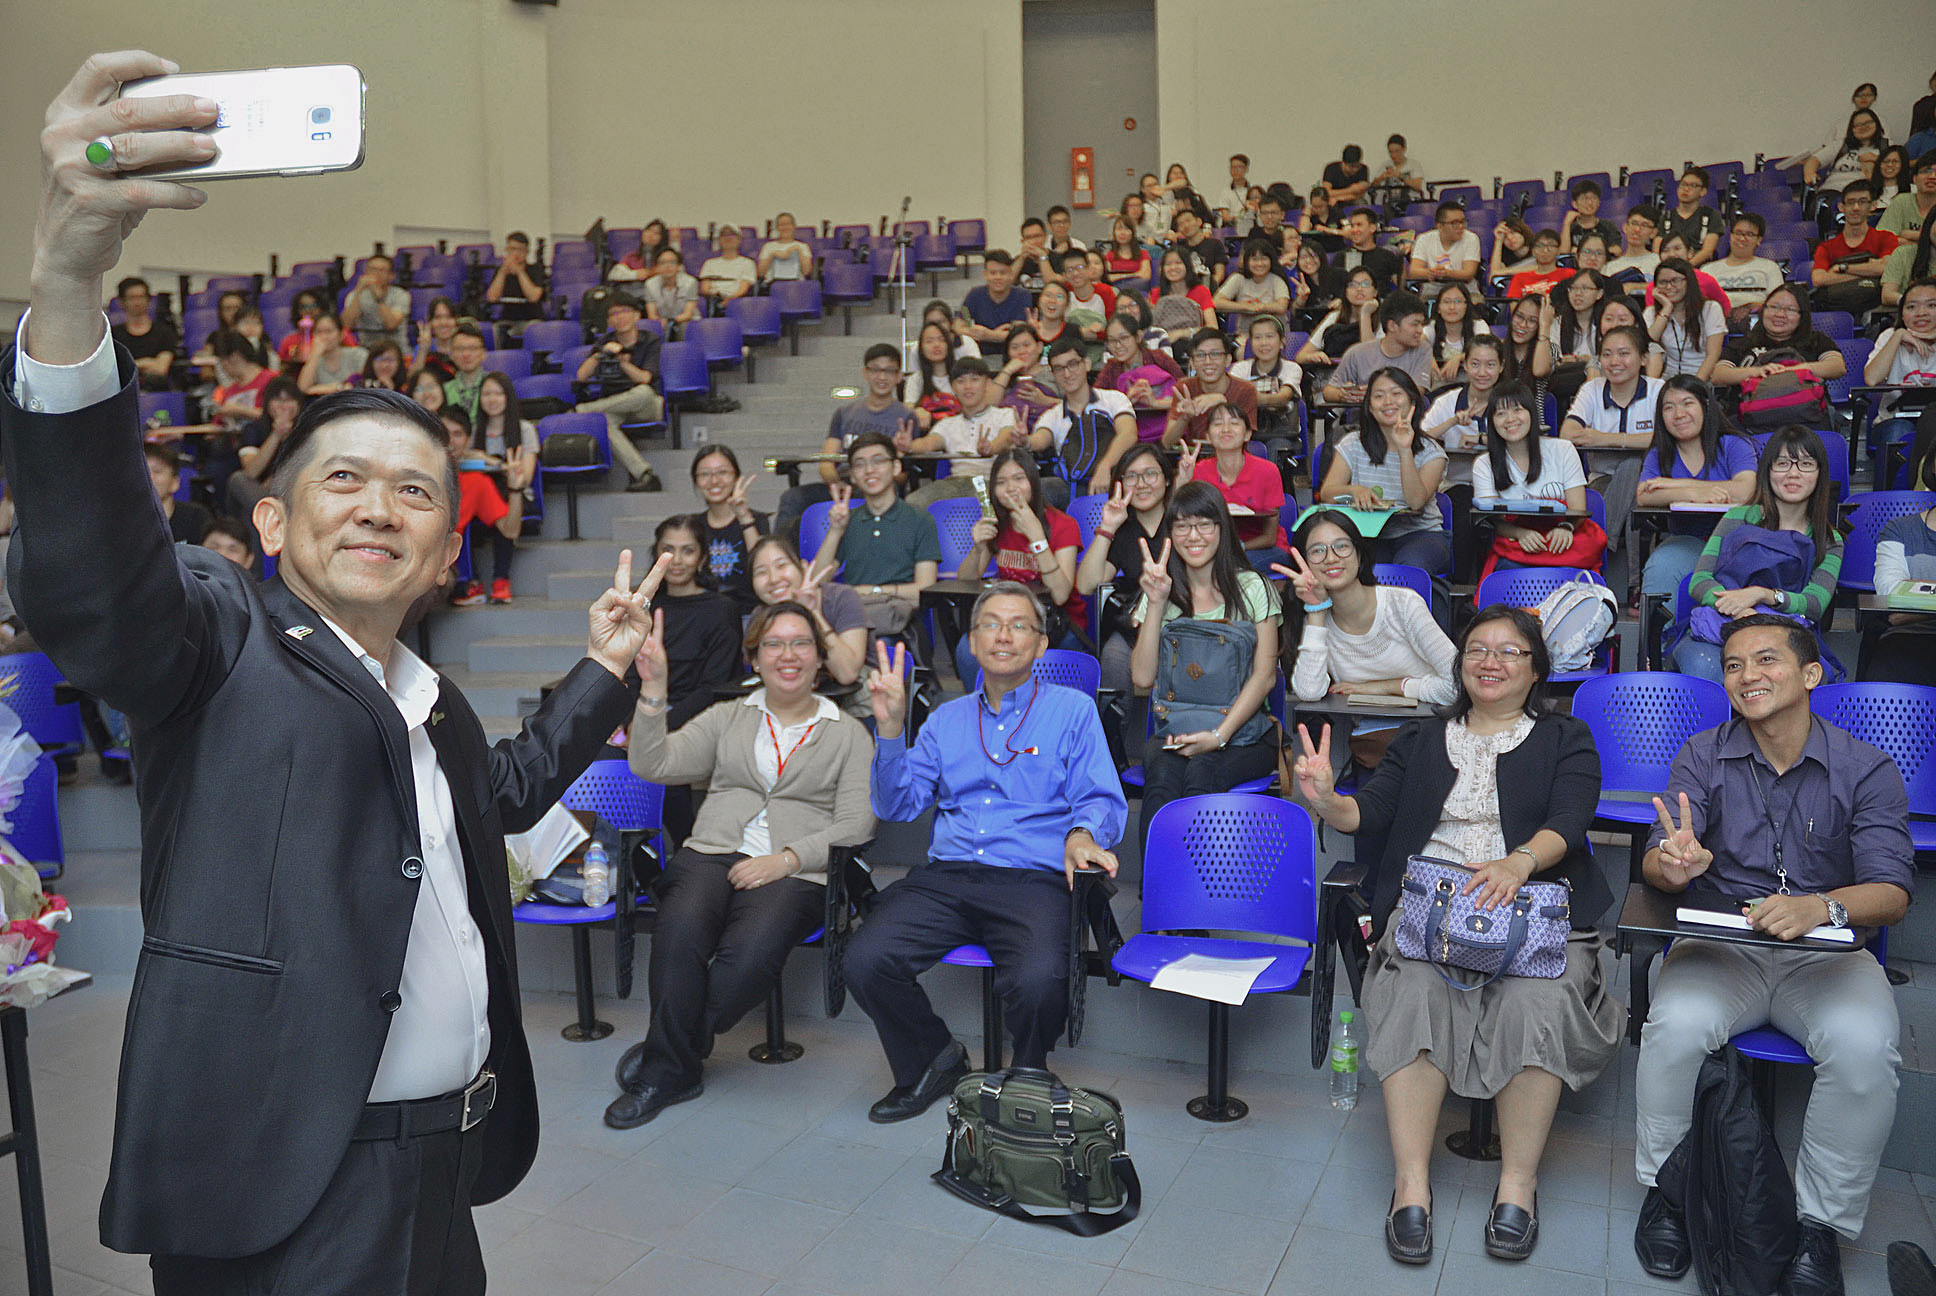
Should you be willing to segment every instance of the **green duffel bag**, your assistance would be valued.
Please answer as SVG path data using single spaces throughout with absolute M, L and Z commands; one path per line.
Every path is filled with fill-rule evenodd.
M 1125 1122 L 1120 1104 L 1108 1094 L 1066 1086 L 1046 1069 L 1010 1068 L 997 1073 L 970 1073 L 958 1083 L 948 1107 L 950 1130 L 941 1170 L 932 1175 L 935 1181 L 969 1202 L 1012 1218 L 1053 1224 L 1084 1237 L 1111 1232 L 1135 1219 L 1141 1205 L 1140 1183 L 1125 1147 Z

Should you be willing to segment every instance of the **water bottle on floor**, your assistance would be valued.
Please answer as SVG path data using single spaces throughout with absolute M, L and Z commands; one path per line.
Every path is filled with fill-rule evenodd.
M 1348 1111 L 1355 1109 L 1359 1091 L 1359 1042 L 1353 1027 L 1354 1013 L 1348 1009 L 1340 1013 L 1340 1024 L 1332 1039 L 1330 1053 L 1330 1089 L 1331 1105 L 1336 1109 Z
M 611 897 L 611 884 L 609 859 L 604 845 L 594 838 L 587 845 L 584 853 L 582 869 L 584 903 L 589 907 L 595 907 L 605 904 Z M 1353 1050 L 1353 1065 L 1355 1071 L 1355 1044 Z

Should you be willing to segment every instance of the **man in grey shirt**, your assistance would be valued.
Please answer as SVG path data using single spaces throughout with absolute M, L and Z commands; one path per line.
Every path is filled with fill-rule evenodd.
M 1758 614 L 1732 619 L 1723 630 L 1723 670 L 1735 718 L 1689 739 L 1675 759 L 1643 870 L 1647 883 L 1698 905 L 1746 915 L 1753 928 L 1786 943 L 1818 929 L 1889 926 L 1905 917 L 1914 883 L 1904 781 L 1887 754 L 1812 715 L 1808 695 L 1824 678 L 1813 631 L 1783 617 Z M 1895 1111 L 1900 1028 L 1891 988 L 1879 962 L 1867 951 L 1736 943 L 1690 936 L 1677 941 L 1664 957 L 1642 1040 L 1636 1075 L 1636 1175 L 1648 1188 L 1635 1234 L 1636 1251 L 1650 1274 L 1677 1278 L 1690 1264 L 1686 1222 L 1654 1185 L 1661 1165 L 1691 1127 L 1693 1090 L 1703 1060 L 1738 1032 L 1771 1023 L 1807 1045 L 1816 1065 L 1794 1177 L 1801 1246 L 1780 1287 L 1783 1293 L 1841 1293 L 1838 1237 L 1858 1236 Z
M 392 258 L 380 253 L 366 259 L 363 272 L 344 306 L 342 320 L 345 329 L 355 334 L 360 344 L 367 349 L 382 341 L 391 341 L 406 346 L 406 327 L 411 303 L 409 293 L 393 283 L 394 270 Z
M 1401 290 L 1384 298 L 1377 315 L 1381 336 L 1350 346 L 1322 390 L 1326 402 L 1355 404 L 1363 399 L 1367 380 L 1380 368 L 1395 367 L 1407 372 L 1423 393 L 1430 392 L 1432 353 L 1424 338 L 1427 309 L 1423 301 L 1413 293 Z

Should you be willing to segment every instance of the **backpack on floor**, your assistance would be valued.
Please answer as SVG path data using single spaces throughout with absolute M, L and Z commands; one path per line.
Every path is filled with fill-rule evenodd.
M 1617 618 L 1618 602 L 1611 590 L 1583 573 L 1553 588 L 1534 611 L 1541 624 L 1542 635 L 1551 656 L 1551 669 L 1556 672 L 1583 670 L 1590 665 L 1598 648 L 1612 632 Z
M 1120 1104 L 1109 1094 L 1067 1086 L 1047 1070 L 1012 1067 L 996 1073 L 969 1073 L 958 1082 L 948 1106 L 949 1134 L 935 1182 L 973 1204 L 1015 1219 L 1052 1224 L 1080 1236 L 1095 1236 L 1120 1228 L 1136 1218 L 1140 1208 L 1140 1182 L 1125 1148 L 1125 1122 Z
M 1685 1221 L 1699 1287 L 1704 1296 L 1758 1296 L 1775 1291 L 1798 1246 L 1798 1214 L 1793 1184 L 1767 1119 L 1755 1099 L 1745 1060 L 1735 1047 L 1726 1046 L 1703 1061 L 1693 1095 L 1693 1125 L 1659 1170 L 1658 1185 L 1668 1204 L 1679 1210 Z

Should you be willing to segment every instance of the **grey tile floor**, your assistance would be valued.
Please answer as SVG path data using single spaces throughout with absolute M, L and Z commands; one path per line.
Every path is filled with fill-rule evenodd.
M 942 1113 L 890 1128 L 869 1125 L 864 1109 L 889 1083 L 873 1032 L 855 1008 L 838 1021 L 800 1019 L 788 1028 L 807 1053 L 788 1067 L 763 1067 L 745 1059 L 757 1026 L 747 1022 L 719 1042 L 705 1095 L 628 1134 L 601 1124 L 617 1055 L 646 1025 L 639 1002 L 600 1001 L 618 1033 L 597 1044 L 569 1044 L 557 1032 L 573 1013 L 566 997 L 529 995 L 526 1012 L 546 1116 L 543 1146 L 531 1175 L 508 1199 L 478 1212 L 494 1292 L 525 1296 L 908 1296 L 918 1293 L 1168 1296 L 1238 1292 L 1272 1296 L 1325 1292 L 1634 1296 L 1664 1290 L 1697 1291 L 1692 1278 L 1662 1287 L 1639 1270 L 1630 1243 L 1641 1191 L 1632 1178 L 1631 1051 L 1591 1089 L 1566 1101 L 1541 1170 L 1541 1245 L 1530 1263 L 1512 1266 L 1484 1256 L 1480 1231 L 1493 1188 L 1492 1168 L 1442 1154 L 1434 1164 L 1438 1252 L 1430 1266 L 1403 1270 L 1385 1257 L 1380 1236 L 1391 1182 L 1381 1100 L 1372 1088 L 1352 1114 L 1334 1112 L 1318 1072 L 1238 1074 L 1232 1088 L 1252 1104 L 1250 1117 L 1231 1126 L 1199 1124 L 1182 1107 L 1202 1087 L 1201 1069 L 1078 1049 L 1057 1057 L 1067 1079 L 1113 1091 L 1125 1102 L 1130 1143 L 1146 1192 L 1142 1217 L 1119 1232 L 1089 1240 L 980 1213 L 927 1181 L 940 1156 Z M 30 1041 L 46 1163 L 44 1170 L 59 1296 L 149 1292 L 144 1261 L 103 1250 L 94 1223 L 106 1164 L 126 981 L 109 979 L 33 1012 Z M 1936 1178 L 1884 1169 L 1873 1200 L 1868 1231 L 1844 1256 L 1852 1296 L 1886 1293 L 1882 1247 L 1903 1237 L 1936 1251 Z M 12 1172 L 0 1166 L 0 1296 L 24 1292 Z M 1783 1145 L 1793 1147 L 1797 1094 L 1786 1095 Z M 1462 1104 L 1445 1112 L 1446 1133 L 1464 1121 Z

